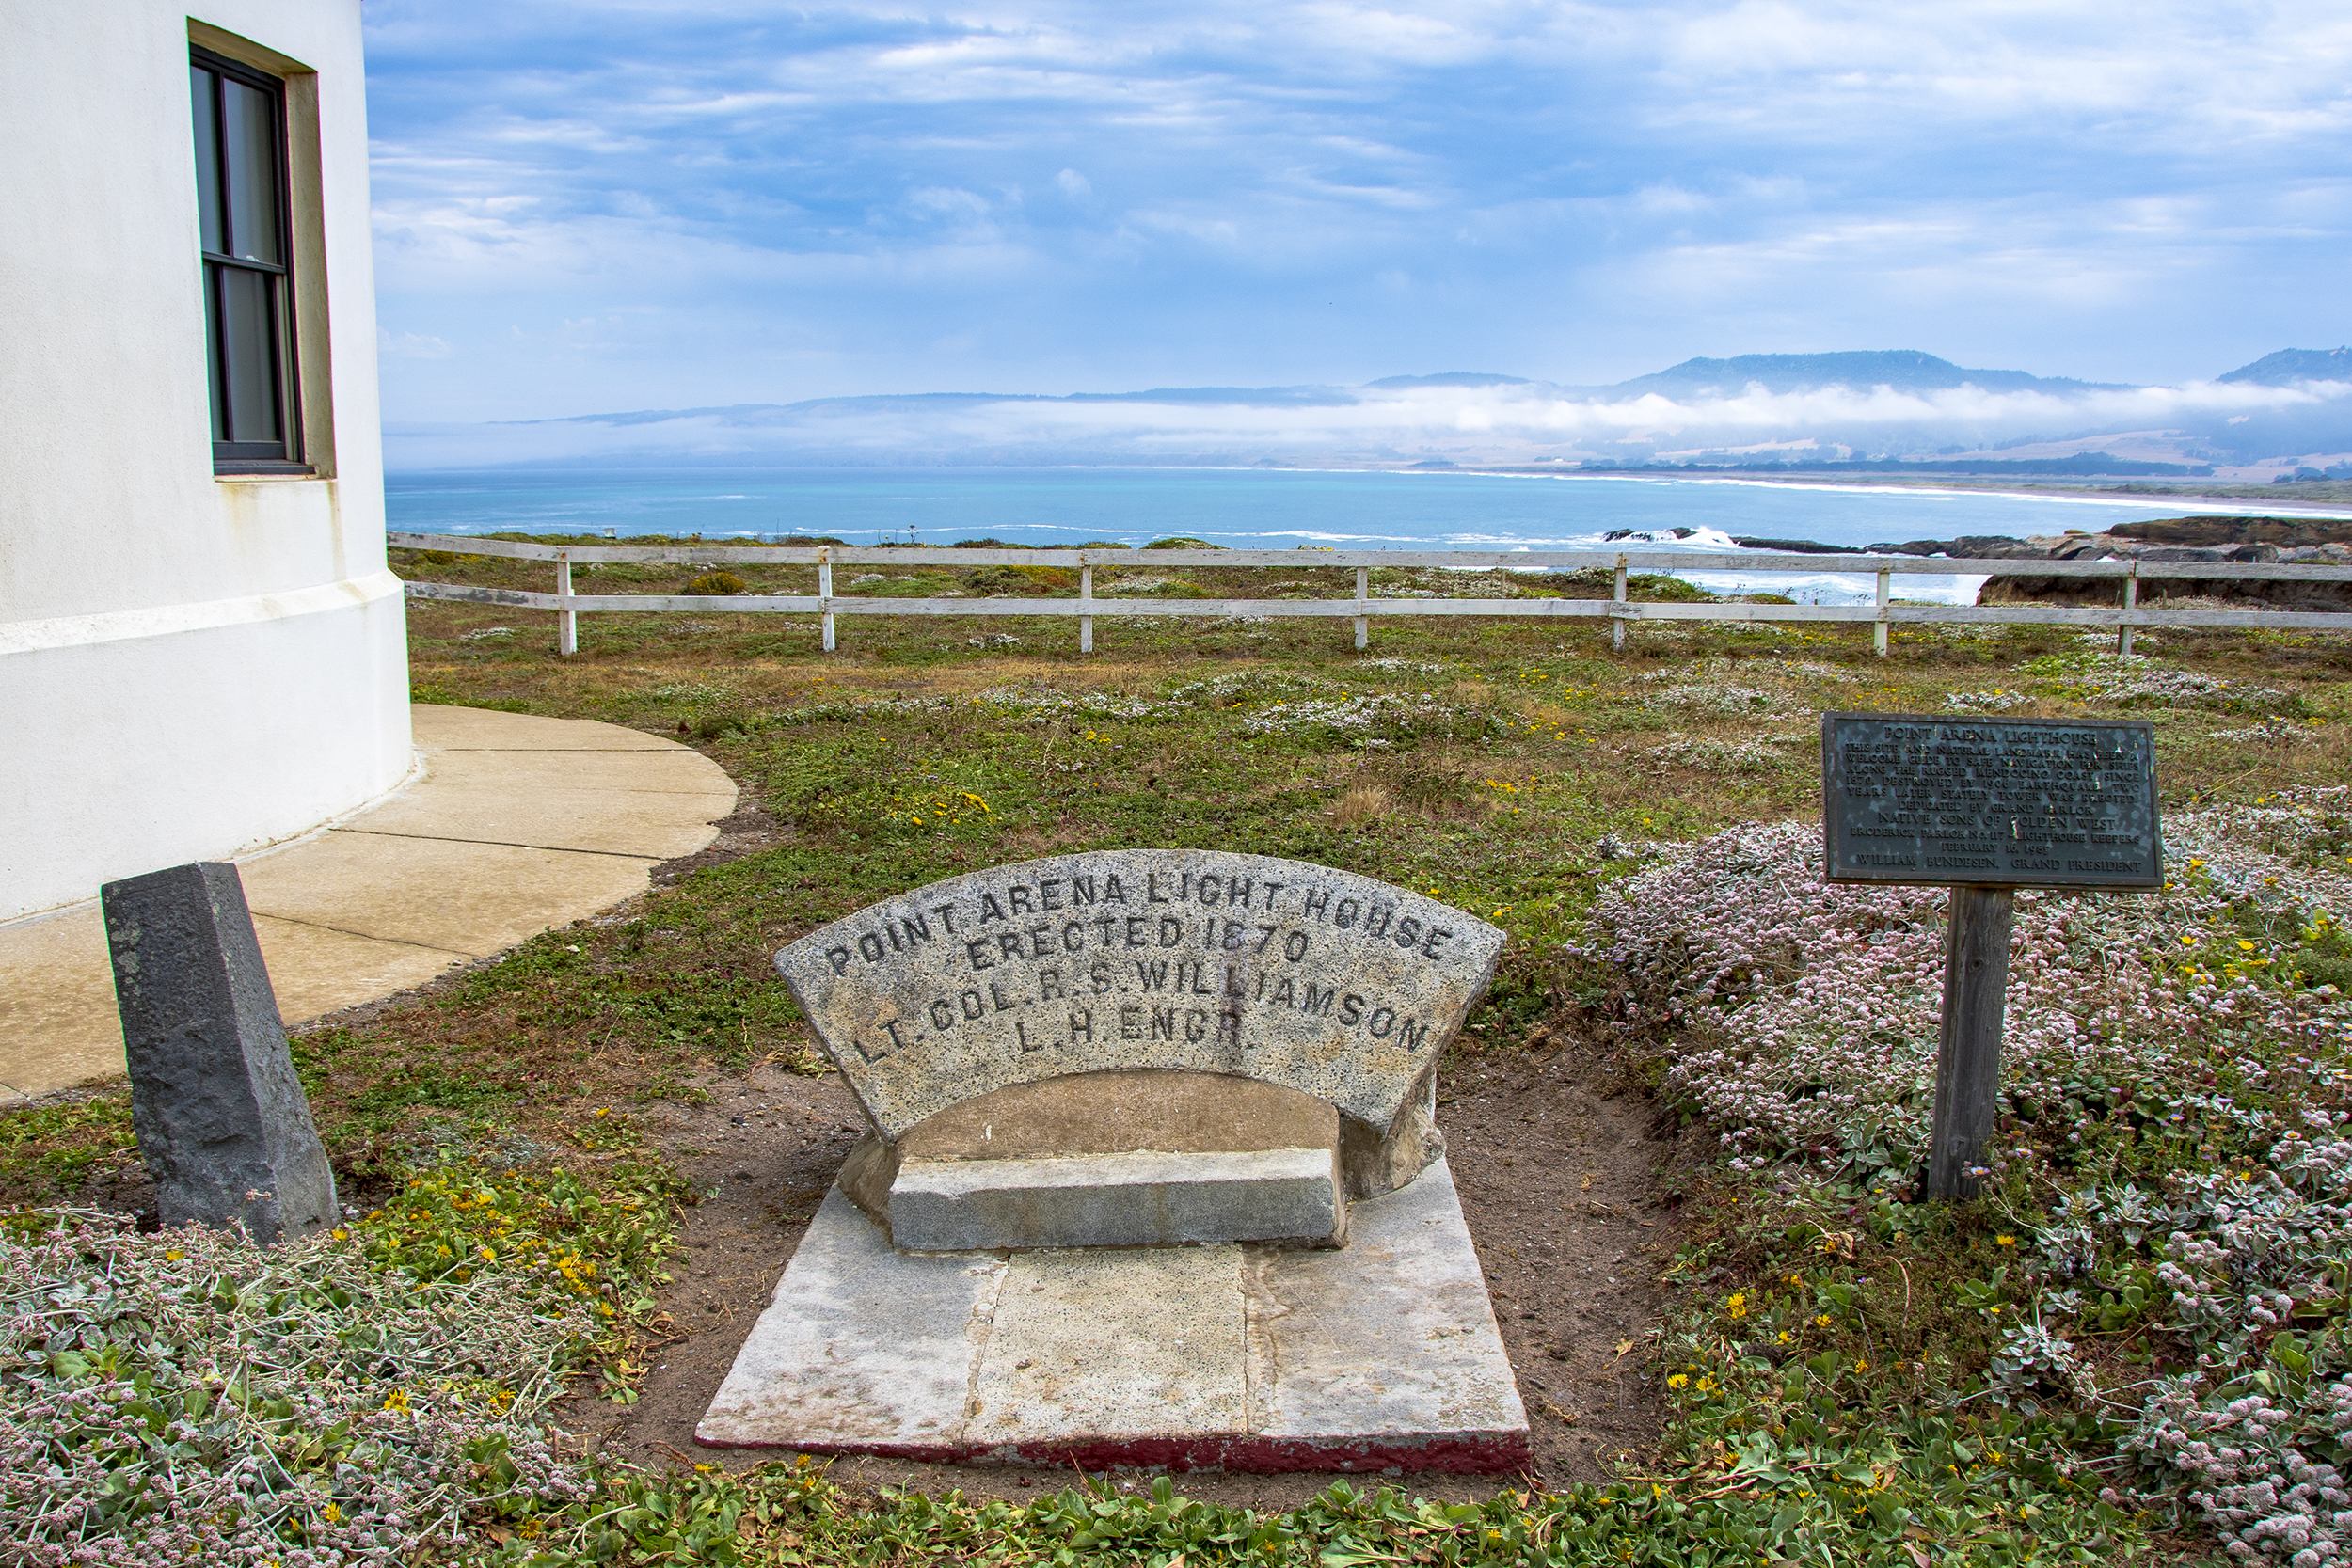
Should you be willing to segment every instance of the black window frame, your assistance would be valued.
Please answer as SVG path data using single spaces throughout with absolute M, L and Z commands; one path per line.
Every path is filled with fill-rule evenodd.
M 306 462 L 298 368 L 290 141 L 285 81 L 199 46 L 190 45 L 190 68 L 260 91 L 271 110 L 277 263 L 232 253 L 240 247 L 234 229 L 237 169 L 227 129 L 226 91 L 216 84 L 209 91 L 211 192 L 220 210 L 212 217 L 230 251 L 205 250 L 199 226 L 201 307 L 205 318 L 208 403 L 215 474 L 312 473 L 315 469 Z M 229 292 L 222 281 L 231 272 L 264 277 L 272 380 L 268 390 L 274 405 L 278 434 L 273 439 L 230 439 L 232 403 Z M 205 201 L 207 182 L 199 173 L 199 201 Z M 207 150 L 199 145 L 194 150 L 199 160 Z

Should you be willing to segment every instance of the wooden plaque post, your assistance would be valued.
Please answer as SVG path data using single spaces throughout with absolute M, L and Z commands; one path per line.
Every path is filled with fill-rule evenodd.
M 1834 713 L 1822 716 L 1826 876 L 1833 882 L 1951 886 L 1927 1192 L 1945 1200 L 1975 1197 L 1994 1128 L 2014 891 L 2018 886 L 2119 891 L 2161 888 L 2162 848 L 2156 811 L 2152 727 L 2143 721 L 1979 720 L 1948 716 Z
M 1994 1120 L 2014 894 L 2009 886 L 1956 885 L 1952 889 L 1946 941 L 1946 963 L 1928 1186 L 1929 1196 L 1942 1200 L 1973 1197 Z

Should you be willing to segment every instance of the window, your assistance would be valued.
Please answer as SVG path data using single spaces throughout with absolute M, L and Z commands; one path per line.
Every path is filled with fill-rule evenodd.
M 213 449 L 216 471 L 263 472 L 301 466 L 302 456 L 294 361 L 284 83 L 201 49 L 192 50 L 191 77 Z

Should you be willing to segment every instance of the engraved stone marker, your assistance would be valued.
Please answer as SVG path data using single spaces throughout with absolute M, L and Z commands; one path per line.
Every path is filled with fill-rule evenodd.
M 1521 1469 L 1530 1457 L 1527 1423 L 1433 1118 L 1436 1059 L 1492 977 L 1504 933 L 1451 907 L 1365 877 L 1290 861 L 1198 849 L 1135 849 L 1060 857 L 979 871 L 890 899 L 812 933 L 777 953 L 776 963 L 874 1129 L 851 1152 L 695 1433 L 700 1443 L 961 1462 L 1253 1469 Z
M 1059 1221 L 1025 1244 L 1067 1244 L 1090 1227 L 1104 1244 L 1299 1236 L 1295 1227 L 1253 1230 L 1240 1212 L 1253 1202 L 1320 1213 L 1327 1243 L 1343 1228 L 1344 1199 L 1402 1187 L 1443 1151 L 1430 1118 L 1436 1058 L 1491 980 L 1504 933 L 1454 908 L 1372 879 L 1298 862 L 1197 849 L 1130 849 L 1042 860 L 968 874 L 886 901 L 814 932 L 778 952 L 774 962 L 867 1114 L 882 1145 L 853 1155 L 843 1186 L 871 1214 L 961 1212 L 926 1233 L 965 1239 L 938 1245 L 1025 1244 L 968 1219 L 975 1209 L 1043 1215 L 1048 1186 L 1100 1191 L 1084 1222 Z M 1039 1168 L 1020 1174 L 1026 1186 L 972 1190 L 1015 1172 L 900 1171 L 898 1146 L 911 1132 L 957 1106 L 1020 1086 L 1064 1079 L 1070 1103 L 1117 1103 L 1117 1075 L 1139 1069 L 1248 1079 L 1325 1101 L 1343 1115 L 1333 1133 L 1261 1148 L 1205 1138 L 1130 1148 L 1183 1155 L 1189 1164 L 1111 1161 L 1112 1149 L 1019 1146 Z M 1191 1125 L 1244 1112 L 1241 1100 L 1212 1097 Z M 1207 1220 L 1189 1202 L 1221 1186 Z M 947 1158 L 975 1158 L 967 1128 Z M 1120 1193 L 1129 1213 L 1116 1224 L 1107 1208 Z M 1036 1108 L 1005 1110 L 1028 1127 Z M 1086 1170 L 1059 1155 L 1095 1159 Z
M 199 863 L 105 884 L 102 898 L 133 1090 L 133 1124 L 141 1153 L 156 1180 L 161 1219 L 167 1227 L 194 1222 L 218 1229 L 238 1222 L 260 1243 L 307 1234 L 332 1223 L 336 1213 L 333 1176 L 294 1069 L 236 869 L 222 863 Z
M 1405 1110 L 1416 1085 L 1491 979 L 1504 933 L 1459 910 L 1367 878 L 1303 863 L 1203 850 L 1134 849 L 1037 861 L 974 873 L 922 888 L 823 927 L 779 951 L 774 962 L 881 1132 L 893 1138 L 958 1101 L 1019 1083 L 1075 1072 L 1149 1067 L 1239 1074 L 1307 1092 L 1382 1132 Z
M 1938 1198 L 1972 1197 L 1994 1116 L 2014 888 L 2024 886 L 2122 891 L 2161 889 L 2163 879 L 2151 724 L 2144 721 L 2005 720 L 1869 713 L 1824 713 L 1822 722 L 1826 879 L 1830 881 L 1952 885 L 1928 1190 Z

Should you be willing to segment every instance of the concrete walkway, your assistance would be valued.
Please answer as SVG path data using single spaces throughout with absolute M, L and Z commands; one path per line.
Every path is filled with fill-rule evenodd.
M 238 863 L 282 1014 L 293 1024 L 426 982 L 453 965 L 493 955 L 546 929 L 611 907 L 646 890 L 654 864 L 707 847 L 736 803 L 736 786 L 716 764 L 693 750 L 622 726 L 421 704 L 412 712 L 422 773 L 378 805 L 324 832 Z M 0 926 L 0 1103 L 124 1072 L 125 1064 L 101 916 L 96 902 Z

